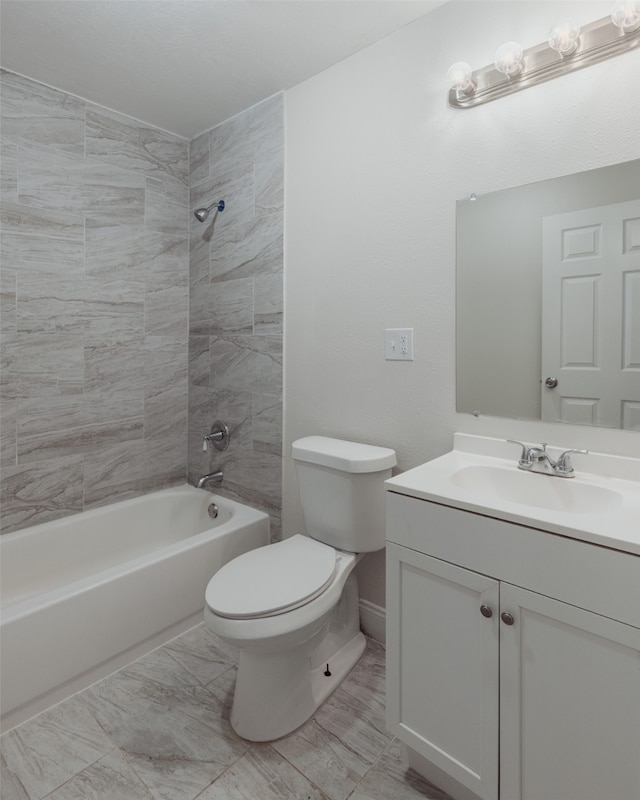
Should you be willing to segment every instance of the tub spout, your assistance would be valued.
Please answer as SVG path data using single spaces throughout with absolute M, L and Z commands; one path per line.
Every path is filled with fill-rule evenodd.
M 223 479 L 223 474 L 221 470 L 218 470 L 211 473 L 200 476 L 196 484 L 197 488 L 201 488 L 205 487 L 207 483 L 214 482 L 221 482 Z

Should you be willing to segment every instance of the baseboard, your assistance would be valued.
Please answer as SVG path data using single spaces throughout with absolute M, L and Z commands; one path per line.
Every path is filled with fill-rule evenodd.
M 366 635 L 383 644 L 386 644 L 386 612 L 385 608 L 369 601 L 360 598 L 359 602 L 360 622 L 362 631 Z

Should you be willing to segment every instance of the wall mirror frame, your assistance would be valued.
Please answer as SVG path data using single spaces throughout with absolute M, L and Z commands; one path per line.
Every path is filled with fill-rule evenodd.
M 640 432 L 640 159 L 459 200 L 457 204 L 456 282 L 456 383 L 457 412 L 618 428 Z

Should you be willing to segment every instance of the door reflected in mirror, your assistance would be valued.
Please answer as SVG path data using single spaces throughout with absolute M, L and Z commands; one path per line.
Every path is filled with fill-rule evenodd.
M 462 200 L 457 203 L 457 406 L 458 412 L 611 427 L 640 432 L 640 159 L 629 162 Z

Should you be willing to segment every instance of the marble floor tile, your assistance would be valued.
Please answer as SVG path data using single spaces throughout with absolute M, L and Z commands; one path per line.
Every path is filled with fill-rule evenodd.
M 286 737 L 269 744 L 253 744 L 239 738 L 229 725 L 236 671 L 236 652 L 201 624 L 80 693 L 5 734 L 0 738 L 1 800 L 451 800 L 447 796 L 404 765 L 400 747 L 384 727 L 384 648 L 371 640 L 360 663 L 307 723 Z
M 0 747 L 14 786 L 21 786 L 30 800 L 40 800 L 86 767 L 113 749 L 114 745 L 90 713 L 85 704 L 79 697 L 73 697 L 64 703 L 53 707 L 2 736 Z
M 45 800 L 152 800 L 152 795 L 137 776 L 122 754 L 117 751 L 112 751 L 77 774 L 73 778 L 48 795 Z
M 248 745 L 233 733 L 220 701 L 203 687 L 198 680 L 175 660 L 165 648 L 160 648 L 86 691 L 87 701 L 93 714 L 112 740 L 120 749 L 154 797 L 165 800 L 191 800 L 247 751 Z
M 371 763 L 347 744 L 328 727 L 324 726 L 314 718 L 293 733 L 273 744 L 274 749 L 301 772 L 310 778 L 317 786 L 321 788 L 330 800 L 345 800 L 371 767 Z
M 29 800 L 29 796 L 25 788 L 19 775 L 10 769 L 7 765 L 3 754 L 0 752 L 0 786 L 3 800 Z
M 165 650 L 183 667 L 201 683 L 207 685 L 235 666 L 237 662 L 238 652 L 234 647 L 223 642 L 201 624 L 165 646 Z
M 389 746 L 384 754 L 369 772 L 365 778 L 350 797 L 349 800 L 414 800 L 452 800 L 448 795 L 431 784 L 403 763 L 399 744 L 395 739 Z
M 302 800 L 327 800 L 326 796 L 305 777 L 283 758 L 269 745 L 255 745 L 245 756 L 201 794 L 198 800 Z

